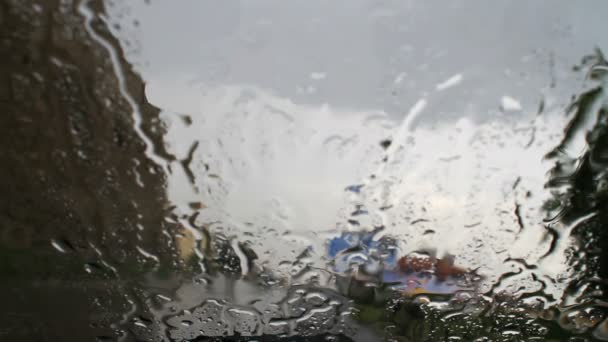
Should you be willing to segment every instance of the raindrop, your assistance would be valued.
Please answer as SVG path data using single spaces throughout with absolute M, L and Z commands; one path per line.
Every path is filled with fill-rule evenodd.
M 500 107 L 502 111 L 507 112 L 521 111 L 522 107 L 519 101 L 509 96 L 506 95 L 501 98 L 501 103 Z
M 57 250 L 62 253 L 66 253 L 75 251 L 73 245 L 67 240 L 63 239 L 55 240 L 57 239 L 52 239 L 51 241 L 51 245 Z

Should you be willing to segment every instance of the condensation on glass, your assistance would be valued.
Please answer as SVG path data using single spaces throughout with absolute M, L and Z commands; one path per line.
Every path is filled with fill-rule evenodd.
M 2 62 L 1 75 L 3 189 L 0 240 L 1 311 L 0 339 L 164 341 L 248 340 L 423 341 L 579 341 L 608 340 L 607 296 L 608 148 L 607 62 L 602 53 L 608 46 L 603 24 L 608 7 L 604 2 L 488 2 L 294 1 L 168 1 L 31 0 L 5 2 L 0 8 Z

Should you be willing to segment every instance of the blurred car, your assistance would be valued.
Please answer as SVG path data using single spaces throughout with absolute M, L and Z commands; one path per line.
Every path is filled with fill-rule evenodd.
M 480 278 L 475 272 L 456 265 L 454 256 L 448 255 L 438 258 L 434 250 L 423 250 L 400 256 L 396 238 L 388 236 L 383 236 L 375 238 L 382 229 L 378 228 L 371 231 L 344 232 L 329 241 L 327 251 L 327 256 L 330 261 L 332 270 L 336 275 L 338 291 L 360 302 L 371 302 L 382 303 L 387 297 L 397 293 L 401 296 L 408 297 L 414 297 L 420 294 L 450 296 L 459 292 L 475 292 Z

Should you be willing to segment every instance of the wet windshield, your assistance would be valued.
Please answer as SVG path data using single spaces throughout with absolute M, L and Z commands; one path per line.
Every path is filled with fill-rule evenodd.
M 6 0 L 0 5 L 1 49 L 2 204 L 0 238 L 0 340 L 75 341 L 278 341 L 608 341 L 608 88 L 607 2 L 533 1 L 298 1 L 256 0 L 194 1 Z

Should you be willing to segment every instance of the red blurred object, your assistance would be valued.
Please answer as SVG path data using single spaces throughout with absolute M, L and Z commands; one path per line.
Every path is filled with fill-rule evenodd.
M 438 280 L 443 281 L 450 277 L 456 277 L 465 275 L 467 271 L 459 266 L 454 265 L 454 257 L 449 255 L 445 256 L 439 260 L 435 256 L 427 255 L 407 255 L 398 259 L 398 266 L 401 271 L 406 273 L 415 272 L 427 272 L 432 273 L 436 276 Z

